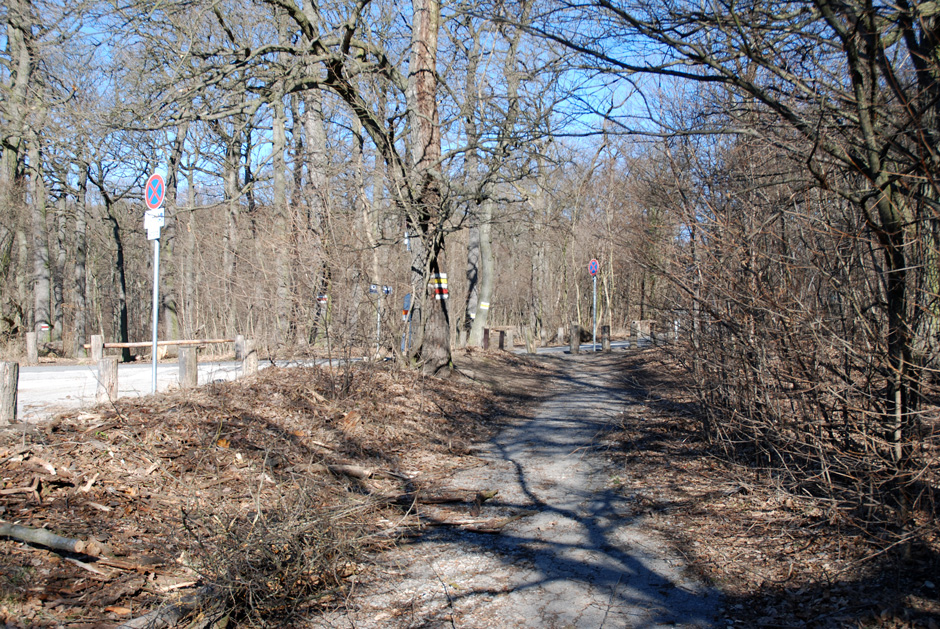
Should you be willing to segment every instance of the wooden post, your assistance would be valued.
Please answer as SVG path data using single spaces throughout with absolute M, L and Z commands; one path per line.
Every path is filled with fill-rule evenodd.
M 503 330 L 498 330 L 498 350 L 505 350 L 506 336 L 506 332 Z
M 482 344 L 482 349 L 488 352 L 490 344 L 490 329 L 485 327 L 483 331 Z
M 243 369 L 242 367 L 243 376 L 251 376 L 257 374 L 258 370 L 258 353 L 254 346 L 254 342 L 251 340 L 245 340 L 244 350 L 245 354 L 243 361 Z
M 178 351 L 179 383 L 181 388 L 185 389 L 190 388 L 194 388 L 198 386 L 198 361 L 196 347 L 192 346 L 180 347 Z
M 557 335 L 557 342 L 561 344 L 563 344 L 565 336 L 564 328 L 563 326 L 558 328 Z
M 603 353 L 611 353 L 610 326 L 605 325 L 601 327 L 601 333 L 602 349 Z
M 506 330 L 506 351 L 513 351 L 514 347 L 514 329 Z
M 0 362 L 0 426 L 10 424 L 16 422 L 17 412 L 18 381 L 19 369 L 19 364 L 15 362 Z
M 28 365 L 33 365 L 38 364 L 38 351 L 37 332 L 26 332 L 26 347 L 27 359 L 26 361 Z
M 244 360 L 245 354 L 245 337 L 242 335 L 236 335 L 234 344 L 235 358 L 236 361 Z
M 92 335 L 90 342 L 90 354 L 93 361 L 97 364 L 104 356 L 104 343 L 102 335 Z
M 118 357 L 104 357 L 98 361 L 98 383 L 96 395 L 96 400 L 99 404 L 114 401 L 118 395 Z
M 578 354 L 580 347 L 580 325 L 576 323 L 571 323 L 570 328 L 569 350 L 571 354 Z

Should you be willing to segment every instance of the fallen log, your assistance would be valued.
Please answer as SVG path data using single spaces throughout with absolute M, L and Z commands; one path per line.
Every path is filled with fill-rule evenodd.
M 396 503 L 401 504 L 411 504 L 415 502 L 422 504 L 438 504 L 471 503 L 479 506 L 498 495 L 499 490 L 476 491 L 456 490 L 446 490 L 430 493 L 423 490 L 383 496 L 379 499 L 386 504 Z
M 7 537 L 61 551 L 97 556 L 103 554 L 104 548 L 97 540 L 83 540 L 63 537 L 44 529 L 39 529 L 3 522 L 0 525 L 0 536 Z

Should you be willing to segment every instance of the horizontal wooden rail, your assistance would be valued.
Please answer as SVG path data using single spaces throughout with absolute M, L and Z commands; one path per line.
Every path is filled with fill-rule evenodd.
M 234 343 L 236 339 L 203 339 L 199 340 L 178 340 L 158 341 L 157 346 L 170 346 L 174 345 L 181 346 L 209 344 Z M 152 347 L 153 342 L 130 342 L 126 343 L 117 342 L 113 343 L 104 343 L 103 348 L 137 348 Z M 91 344 L 84 344 L 83 346 L 86 350 L 91 348 Z

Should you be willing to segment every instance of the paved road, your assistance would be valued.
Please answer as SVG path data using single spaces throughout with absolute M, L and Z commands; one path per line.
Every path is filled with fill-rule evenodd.
M 57 412 L 87 406 L 94 405 L 98 382 L 96 366 L 89 365 L 20 367 L 18 402 L 18 417 L 20 421 L 33 422 L 47 419 Z M 120 364 L 118 378 L 119 396 L 141 396 L 150 394 L 152 383 L 152 363 L 140 364 Z M 199 365 L 199 383 L 205 383 L 220 380 L 231 380 L 241 375 L 241 362 L 227 362 L 205 363 Z M 178 385 L 178 367 L 176 363 L 158 364 L 157 376 L 158 390 L 165 391 Z
M 19 421 L 34 422 L 45 420 L 62 411 L 94 405 L 98 382 L 96 367 L 90 363 L 85 365 L 21 367 L 20 372 L 17 414 Z M 150 362 L 137 364 L 120 364 L 118 378 L 119 396 L 143 396 L 151 393 L 152 367 Z M 214 381 L 235 379 L 241 375 L 241 363 L 235 361 L 199 363 L 199 383 L 203 384 Z M 157 384 L 158 391 L 166 391 L 178 386 L 178 365 L 174 363 L 158 364 Z M 569 348 L 565 346 L 539 348 L 538 353 L 566 353 Z M 277 361 L 277 366 L 294 366 L 315 364 L 311 361 Z M 622 349 L 630 347 L 627 341 L 611 342 L 612 349 Z M 593 349 L 591 343 L 581 344 L 581 353 L 590 353 Z M 270 366 L 270 361 L 262 361 L 260 367 Z M 320 360 L 316 364 L 323 364 L 328 361 Z

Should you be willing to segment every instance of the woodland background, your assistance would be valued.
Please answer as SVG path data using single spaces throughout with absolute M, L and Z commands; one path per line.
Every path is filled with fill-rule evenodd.
M 484 325 L 525 325 L 544 343 L 570 322 L 590 323 L 590 258 L 601 260 L 599 322 L 624 332 L 635 319 L 654 319 L 669 333 L 679 321 L 677 349 L 700 401 L 702 431 L 728 452 L 778 476 L 789 489 L 825 497 L 863 523 L 887 530 L 905 547 L 932 525 L 937 489 L 937 368 L 940 231 L 940 5 L 936 2 L 818 2 L 542 1 L 474 3 L 265 0 L 82 1 L 8 0 L 1 9 L 0 336 L 12 356 L 29 329 L 64 355 L 75 355 L 92 332 L 113 340 L 145 340 L 149 333 L 152 252 L 143 230 L 142 184 L 152 171 L 164 172 L 168 186 L 161 263 L 161 338 L 251 336 L 272 354 L 287 355 L 329 346 L 335 351 L 361 351 L 374 343 L 376 308 L 381 304 L 385 347 L 399 347 L 402 295 L 416 294 L 417 340 L 406 358 L 432 372 L 447 368 L 451 347 L 477 342 Z M 425 288 L 432 273 L 447 272 L 451 299 L 440 303 Z M 394 294 L 379 305 L 368 285 L 392 285 Z

